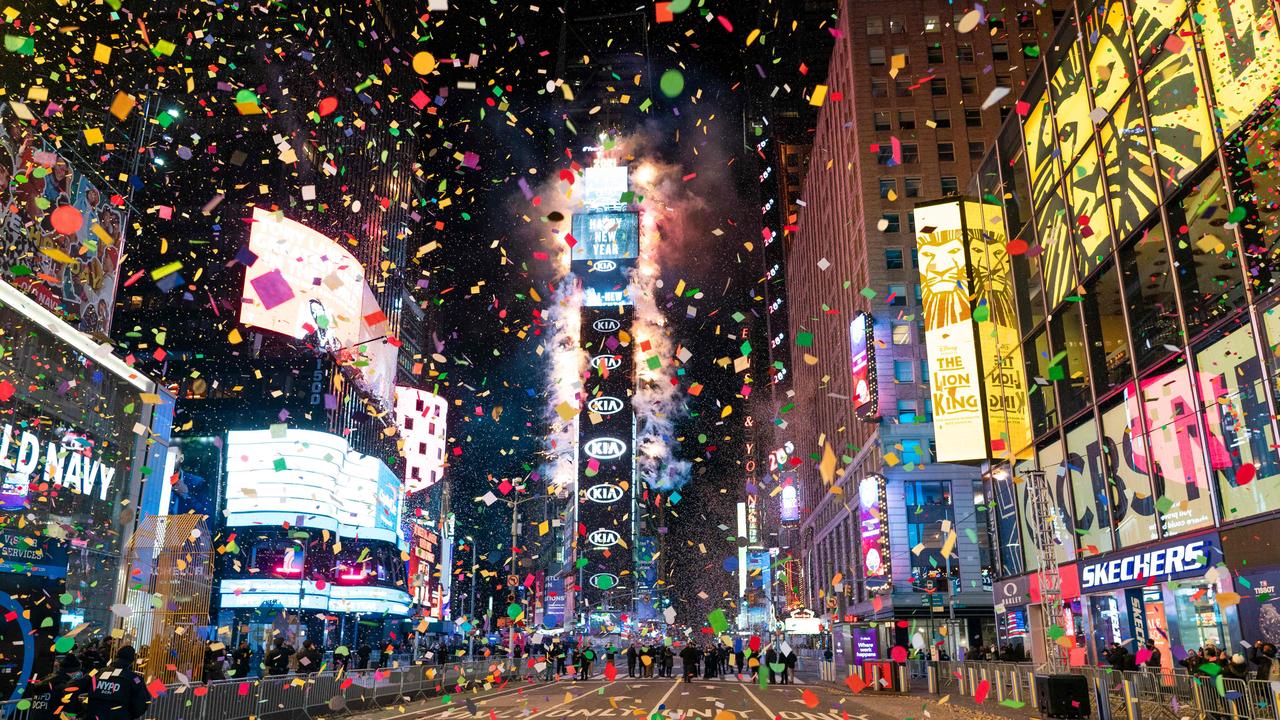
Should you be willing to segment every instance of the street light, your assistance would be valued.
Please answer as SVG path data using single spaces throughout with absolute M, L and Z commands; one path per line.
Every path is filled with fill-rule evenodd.
M 466 539 L 471 546 L 472 553 L 470 574 L 469 611 L 469 617 L 474 624 L 475 619 L 475 599 L 476 595 L 475 578 L 477 567 L 476 548 L 476 544 L 473 536 L 466 536 Z M 468 635 L 468 660 L 473 657 L 475 626 Z
M 510 507 L 512 512 L 511 523 L 511 565 L 510 574 L 515 577 L 518 566 L 516 547 L 518 540 L 518 509 L 520 505 L 532 501 L 547 501 L 552 496 L 548 495 L 541 496 L 530 495 L 522 499 L 518 497 L 520 491 L 518 485 L 515 490 L 516 495 L 513 499 L 503 498 L 495 498 L 496 500 L 504 503 Z M 515 622 L 513 618 L 509 634 L 509 658 L 514 659 L 515 641 Z M 477 497 L 476 501 L 483 501 L 484 497 Z M 474 570 L 472 580 L 474 588 Z

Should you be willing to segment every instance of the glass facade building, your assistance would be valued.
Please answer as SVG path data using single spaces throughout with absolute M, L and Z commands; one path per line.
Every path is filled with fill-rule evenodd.
M 1275 269 L 1280 250 L 1280 177 L 1274 164 L 1280 124 L 1272 96 L 1280 76 L 1280 41 L 1273 4 L 1260 0 L 1225 3 L 1152 0 L 1080 1 L 1065 15 L 1000 135 L 966 189 L 969 196 L 1002 205 L 1024 363 L 1034 440 L 1028 447 L 1010 447 L 1013 467 L 994 462 L 987 473 L 999 574 L 1008 579 L 1035 573 L 1039 559 L 1022 473 L 1036 467 L 1046 473 L 1057 509 L 1057 558 L 1079 582 L 1080 598 L 1068 598 L 1069 618 L 1029 620 L 1088 629 L 1072 660 L 1096 659 L 1100 645 L 1113 639 L 1155 637 L 1176 649 L 1256 639 L 1236 621 L 1237 608 L 1214 600 L 1218 592 L 1241 592 L 1243 605 L 1256 601 L 1239 573 L 1204 572 L 1223 562 L 1219 531 L 1275 515 L 1280 499 L 1280 464 L 1276 454 L 1280 321 Z M 1193 544 L 1207 555 L 1207 565 L 1180 579 L 1157 559 Z M 1117 582 L 1109 560 L 1133 557 L 1161 583 L 1139 577 Z M 1035 593 L 1016 593 L 1003 602 L 997 582 L 997 612 L 1019 613 Z

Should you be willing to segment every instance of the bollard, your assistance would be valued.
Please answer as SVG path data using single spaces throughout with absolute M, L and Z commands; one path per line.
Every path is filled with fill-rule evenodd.
M 908 668 L 905 664 L 898 667 L 898 691 L 905 694 L 909 694 L 910 690 L 910 680 L 908 670 Z
M 930 663 L 926 668 L 926 674 L 929 694 L 939 694 L 939 686 L 938 669 L 934 664 Z
M 1123 678 L 1122 683 L 1123 694 L 1126 710 L 1127 720 L 1139 720 L 1140 715 L 1134 686 L 1134 680 L 1131 678 Z
M 881 669 L 878 663 L 872 666 L 872 683 L 874 687 L 874 690 L 879 691 L 882 689 L 879 682 Z
M 1022 702 L 1022 694 L 1021 690 L 1022 686 L 1023 674 L 1016 669 L 1011 672 L 1011 681 L 1012 699 L 1016 702 Z
M 994 684 L 996 691 L 996 698 L 997 702 L 1002 702 L 1005 700 L 1004 687 L 1004 675 L 999 667 L 994 669 Z

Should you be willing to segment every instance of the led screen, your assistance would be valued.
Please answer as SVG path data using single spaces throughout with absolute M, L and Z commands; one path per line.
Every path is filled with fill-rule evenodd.
M 585 168 L 582 182 L 582 202 L 588 208 L 624 204 L 623 196 L 628 190 L 628 178 L 629 168 L 625 166 L 592 166 Z
M 637 213 L 624 211 L 596 211 L 572 214 L 571 229 L 574 240 L 571 259 L 575 261 L 632 258 L 637 257 L 639 246 L 639 217 Z
M 851 322 L 849 327 L 852 391 L 853 404 L 856 412 L 861 419 L 872 420 L 878 417 L 878 397 L 873 330 L 873 323 L 871 317 L 864 313 L 859 313 Z
M 891 576 L 891 565 L 888 541 L 888 530 L 884 515 L 887 510 L 885 501 L 886 481 L 883 475 L 869 475 L 861 480 L 858 487 L 859 528 L 862 569 L 866 592 L 877 592 L 888 586 Z
M 340 536 L 394 542 L 403 548 L 405 544 L 400 531 L 402 487 L 399 479 L 380 459 L 351 451 L 345 439 L 335 435 L 310 430 L 280 429 L 228 432 L 226 460 L 226 525 L 230 527 L 278 526 L 285 522 L 333 531 Z
M 1199 24 L 1216 102 L 1215 111 L 1225 135 L 1230 134 L 1273 92 L 1280 81 L 1280 45 L 1274 12 L 1269 0 L 1202 0 L 1195 5 L 1202 19 Z

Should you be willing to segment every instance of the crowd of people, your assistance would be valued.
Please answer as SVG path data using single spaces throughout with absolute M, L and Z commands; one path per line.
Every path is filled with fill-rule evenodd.
M 716 644 L 687 643 L 677 653 L 670 643 L 632 642 L 623 649 L 612 643 L 601 644 L 565 642 L 558 638 L 547 640 L 541 648 L 544 661 L 541 678 L 548 681 L 559 678 L 589 679 L 611 663 L 620 670 L 619 661 L 625 661 L 627 678 L 674 678 L 676 657 L 681 660 L 683 678 L 687 682 L 697 679 L 723 679 L 725 675 L 742 676 L 747 673 L 756 679 L 761 663 L 752 668 L 747 650 Z M 762 662 L 771 683 L 790 684 L 794 676 L 798 658 L 794 650 L 785 645 L 771 644 L 762 653 Z
M 110 645 L 104 641 L 94 640 L 81 647 L 80 652 L 60 655 L 55 659 L 53 672 L 29 687 L 26 693 L 28 720 L 53 720 L 64 717 L 82 718 L 88 720 L 136 720 L 145 714 L 150 705 L 151 696 L 141 675 L 134 670 L 137 654 L 132 645 L 121 645 L 110 657 Z

